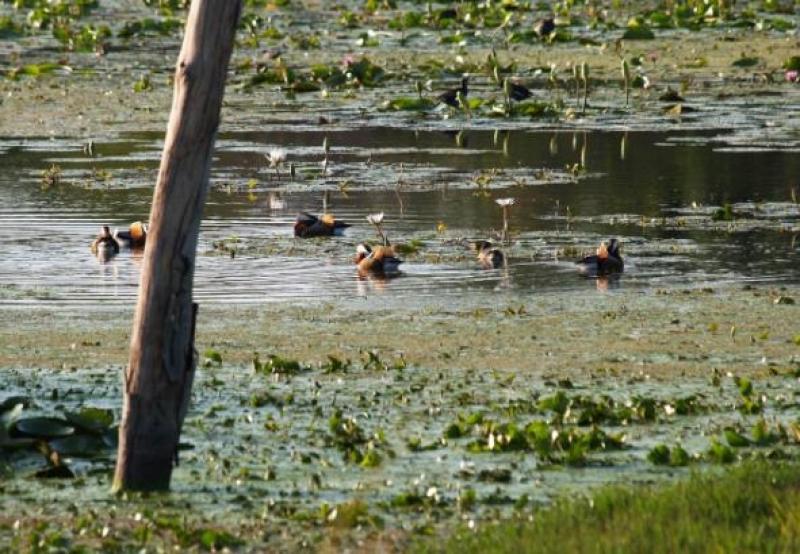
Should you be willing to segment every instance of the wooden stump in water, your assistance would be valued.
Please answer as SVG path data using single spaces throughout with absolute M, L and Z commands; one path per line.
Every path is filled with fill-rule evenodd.
M 218 126 L 226 76 L 241 8 L 241 0 L 193 0 L 188 15 L 185 36 L 176 69 L 173 102 L 150 217 L 150 231 L 145 248 L 137 305 L 133 325 L 129 362 L 124 378 L 124 399 L 114 490 L 168 490 L 183 421 L 188 405 L 197 358 L 193 343 L 197 305 L 192 302 L 193 277 L 199 228 L 208 186 L 213 146 Z

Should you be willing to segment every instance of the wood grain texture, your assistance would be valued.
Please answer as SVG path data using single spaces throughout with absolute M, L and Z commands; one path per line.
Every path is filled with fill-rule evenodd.
M 197 306 L 191 301 L 198 234 L 208 187 L 213 148 L 219 121 L 225 81 L 241 7 L 241 0 L 193 0 L 188 15 L 185 36 L 176 69 L 173 102 L 150 217 L 150 231 L 145 248 L 138 299 L 133 326 L 128 367 L 125 373 L 125 389 L 114 490 L 168 490 L 182 424 L 186 411 L 196 364 L 193 340 Z

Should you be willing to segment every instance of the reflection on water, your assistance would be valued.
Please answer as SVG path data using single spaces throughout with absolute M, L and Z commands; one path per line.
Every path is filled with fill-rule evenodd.
M 800 182 L 800 160 L 792 151 L 730 149 L 720 133 L 463 131 L 454 132 L 370 128 L 226 133 L 220 135 L 202 231 L 196 277 L 196 296 L 200 302 L 260 303 L 284 300 L 355 299 L 376 296 L 402 301 L 479 293 L 542 294 L 549 290 L 610 291 L 620 287 L 644 289 L 743 280 L 797 281 L 799 257 L 796 233 L 762 229 L 732 232 L 636 225 L 699 206 L 750 202 L 754 210 L 797 230 L 799 210 L 789 202 L 790 188 Z M 123 135 L 117 142 L 95 143 L 91 157 L 76 141 L 0 139 L 0 300 L 1 304 L 130 305 L 135 294 L 142 254 L 125 251 L 104 264 L 90 255 L 89 244 L 102 223 L 121 228 L 147 216 L 161 145 L 158 134 L 140 133 Z M 364 217 L 378 211 L 386 212 L 386 227 L 394 243 L 416 241 L 421 248 L 403 264 L 401 279 L 359 279 L 351 262 L 356 243 L 377 238 Z M 571 260 L 610 236 L 622 238 L 626 271 L 621 278 L 589 280 L 577 275 Z M 509 214 L 513 243 L 507 248 L 508 266 L 502 270 L 482 271 L 467 245 L 472 240 L 493 238 L 503 226 L 502 213 L 493 200 L 501 195 L 517 199 Z M 301 242 L 292 237 L 292 223 L 298 210 L 321 211 L 326 207 L 353 226 L 344 238 Z M 274 146 L 284 147 L 297 173 L 270 171 L 263 155 Z M 225 240 L 244 246 L 235 257 L 212 255 L 214 242 Z M 64 185 L 42 187 L 43 170 L 59 165 Z M 331 144 L 329 174 L 320 174 L 324 138 Z

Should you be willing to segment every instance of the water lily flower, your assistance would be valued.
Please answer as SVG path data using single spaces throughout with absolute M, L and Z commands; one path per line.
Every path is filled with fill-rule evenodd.
M 280 166 L 285 162 L 287 158 L 287 153 L 285 149 L 279 148 L 275 148 L 270 150 L 267 156 L 271 168 L 276 168 Z
M 494 201 L 499 205 L 499 206 L 504 207 L 510 206 L 514 204 L 516 199 L 508 197 L 510 198 L 499 198 Z
M 800 82 L 800 72 L 797 71 L 799 70 L 788 70 L 785 74 L 785 80 L 788 82 L 792 83 L 796 83 Z
M 381 213 L 372 214 L 368 215 L 367 218 L 368 222 L 374 225 L 379 225 L 383 222 L 384 216 L 384 212 L 379 212 Z
M 286 208 L 285 200 L 281 198 L 275 193 L 270 193 L 268 201 L 269 207 L 272 210 L 282 210 Z

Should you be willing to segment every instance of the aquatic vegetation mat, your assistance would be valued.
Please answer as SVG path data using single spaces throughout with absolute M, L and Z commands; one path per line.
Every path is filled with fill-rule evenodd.
M 4 523 L 18 526 L 0 533 L 7 547 L 38 519 L 58 525 L 65 503 L 81 518 L 90 510 L 99 527 L 105 519 L 96 510 L 109 503 L 121 512 L 137 509 L 143 526 L 153 527 L 159 518 L 178 518 L 177 505 L 191 506 L 211 525 L 232 534 L 231 528 L 287 526 L 322 533 L 331 526 L 376 531 L 385 526 L 430 531 L 466 519 L 481 521 L 525 511 L 557 495 L 605 483 L 647 481 L 665 478 L 679 471 L 751 460 L 796 459 L 800 437 L 797 403 L 800 367 L 777 367 L 765 376 L 742 377 L 715 371 L 705 377 L 683 378 L 680 383 L 646 376 L 623 378 L 608 370 L 594 370 L 583 379 L 527 378 L 508 370 L 469 371 L 415 367 L 405 357 L 369 350 L 352 359 L 330 354 L 324 362 L 304 363 L 269 352 L 256 353 L 248 366 L 228 364 L 219 349 L 207 348 L 178 455 L 173 492 L 165 497 L 116 500 L 109 497 L 119 399 L 119 370 L 1 370 L 6 387 L 1 406 L 0 460 Z M 65 544 L 83 544 L 79 535 L 61 534 Z M 193 541 L 177 531 L 158 540 Z M 91 540 L 116 540 L 97 527 Z

